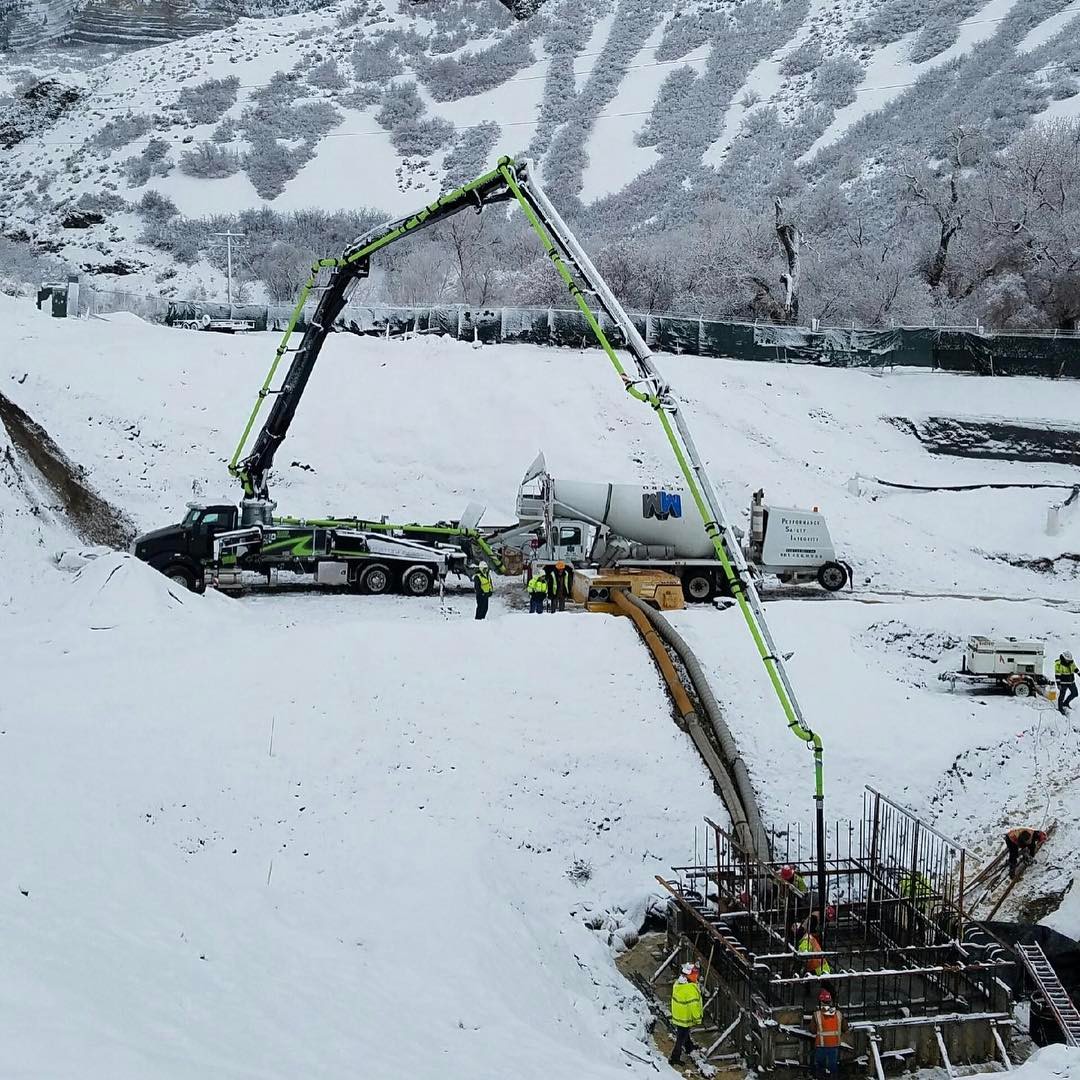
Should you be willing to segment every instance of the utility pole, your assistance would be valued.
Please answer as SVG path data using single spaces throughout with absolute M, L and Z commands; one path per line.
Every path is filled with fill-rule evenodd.
M 227 267 L 229 318 L 233 318 L 232 262 L 232 240 L 246 238 L 246 234 L 234 233 L 230 231 L 212 234 L 213 236 L 225 238 L 227 246 Z

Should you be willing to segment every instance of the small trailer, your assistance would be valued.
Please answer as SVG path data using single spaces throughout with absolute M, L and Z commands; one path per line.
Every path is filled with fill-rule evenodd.
M 968 640 L 960 672 L 944 672 L 938 678 L 949 683 L 953 690 L 958 684 L 973 687 L 1001 688 L 1016 697 L 1025 698 L 1044 693 L 1051 681 L 1043 674 L 1044 660 L 1044 642 L 1020 641 L 1014 638 L 992 639 L 981 636 L 973 636 Z

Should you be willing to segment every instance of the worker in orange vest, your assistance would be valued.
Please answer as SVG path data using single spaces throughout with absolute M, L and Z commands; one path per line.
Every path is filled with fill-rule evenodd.
M 829 990 L 823 989 L 819 996 L 819 1006 L 813 1016 L 811 1027 L 815 1039 L 813 1063 L 813 1074 L 815 1078 L 832 1077 L 838 1075 L 841 1036 L 847 1026 L 842 1013 L 836 1008 Z
M 1007 833 L 1005 839 L 1008 856 L 1009 876 L 1014 879 L 1017 875 L 1019 858 L 1022 853 L 1028 861 L 1032 860 L 1040 847 L 1046 842 L 1047 834 L 1042 831 L 1023 828 L 1014 828 Z

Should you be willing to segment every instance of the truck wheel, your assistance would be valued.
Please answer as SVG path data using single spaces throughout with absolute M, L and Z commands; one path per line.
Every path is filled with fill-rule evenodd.
M 710 573 L 694 572 L 687 575 L 683 580 L 683 584 L 686 597 L 690 602 L 701 603 L 709 601 L 714 593 L 714 584 Z
M 1032 686 L 1028 681 L 1020 680 L 1015 683 L 1012 687 L 1012 694 L 1019 698 L 1028 698 L 1032 696 L 1033 690 Z
M 195 592 L 199 591 L 195 573 L 187 566 L 181 563 L 176 563 L 165 567 L 161 571 L 168 580 L 185 588 L 190 591 Z
M 376 595 L 384 594 L 390 591 L 392 580 L 391 574 L 388 568 L 382 564 L 375 564 L 367 568 L 362 579 L 362 589 L 369 594 Z
M 848 574 L 845 568 L 839 563 L 830 561 L 823 564 L 818 570 L 817 579 L 822 588 L 830 592 L 835 592 L 840 590 L 848 583 Z
M 402 577 L 402 587 L 405 594 L 411 596 L 423 596 L 428 594 L 432 589 L 434 581 L 434 575 L 429 568 L 421 566 L 416 566 L 408 569 Z

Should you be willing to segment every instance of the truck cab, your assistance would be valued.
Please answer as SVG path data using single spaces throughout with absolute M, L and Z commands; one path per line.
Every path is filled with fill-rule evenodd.
M 133 554 L 178 583 L 192 590 L 201 591 L 204 587 L 204 565 L 213 558 L 214 539 L 217 534 L 237 529 L 238 513 L 236 506 L 225 504 L 205 505 L 189 502 L 187 512 L 181 522 L 155 530 L 137 537 L 134 543 Z

